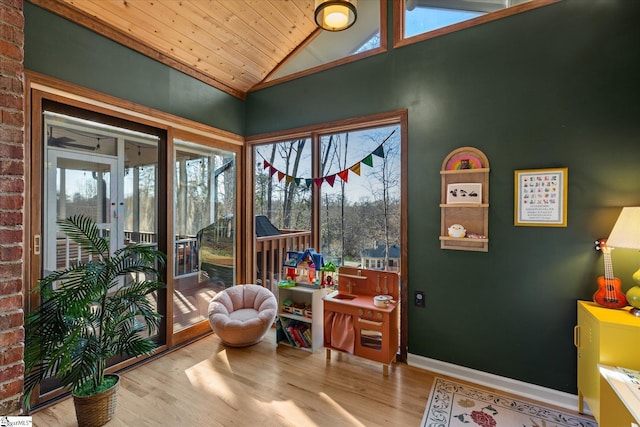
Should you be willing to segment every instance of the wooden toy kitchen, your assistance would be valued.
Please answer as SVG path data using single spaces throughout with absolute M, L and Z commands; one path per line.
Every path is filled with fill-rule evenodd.
M 388 376 L 388 367 L 395 362 L 399 339 L 399 274 L 392 272 L 344 267 L 340 267 L 337 274 L 337 289 L 324 296 L 324 343 L 328 363 L 331 358 L 331 351 L 339 351 L 382 363 L 384 376 Z
M 327 364 L 331 359 L 331 351 L 338 351 L 382 363 L 384 376 L 388 376 L 388 367 L 395 361 L 399 340 L 399 275 L 393 272 L 347 267 L 327 270 L 321 255 L 309 248 L 304 252 L 288 252 L 288 259 L 284 266 L 287 278 L 278 284 L 277 343 L 313 352 L 323 346 L 326 348 Z

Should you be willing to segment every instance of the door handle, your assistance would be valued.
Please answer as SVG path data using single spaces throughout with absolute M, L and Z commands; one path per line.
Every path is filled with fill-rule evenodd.
M 579 349 L 580 347 L 580 338 L 579 340 L 580 334 L 580 325 L 576 325 L 574 328 L 574 346 Z
M 33 251 L 34 255 L 40 255 L 41 251 L 41 235 L 37 234 L 33 236 Z
M 371 325 L 378 326 L 383 326 L 383 322 L 379 322 L 371 321 L 366 319 L 358 318 L 358 322 Z

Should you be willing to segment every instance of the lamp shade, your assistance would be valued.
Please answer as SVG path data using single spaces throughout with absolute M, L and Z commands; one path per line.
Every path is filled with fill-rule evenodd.
M 619 248 L 640 249 L 640 207 L 624 207 L 621 212 L 616 222 L 606 243 L 608 247 Z
M 352 26 L 355 22 L 357 18 L 357 0 L 315 0 L 315 21 L 320 28 L 330 31 L 342 31 Z

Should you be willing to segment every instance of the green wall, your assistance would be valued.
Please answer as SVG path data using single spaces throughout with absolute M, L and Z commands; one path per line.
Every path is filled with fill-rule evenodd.
M 589 299 L 596 289 L 595 278 L 602 273 L 602 257 L 593 250 L 593 240 L 607 236 L 622 206 L 640 205 L 640 170 L 637 166 L 640 149 L 640 25 L 640 2 L 629 0 L 565 0 L 557 4 L 406 47 L 250 94 L 246 103 L 25 2 L 25 68 L 239 134 L 251 135 L 403 108 L 409 109 L 408 213 L 409 219 L 409 292 L 425 290 L 427 308 L 409 308 L 409 352 L 416 354 L 572 393 L 576 392 L 576 354 L 572 341 L 577 299 Z M 455 148 L 470 145 L 481 149 L 491 161 L 489 253 L 440 250 L 439 244 L 440 166 L 445 155 Z M 569 167 L 568 228 L 513 227 L 513 170 L 548 167 Z M 616 274 L 628 289 L 631 274 L 640 264 L 637 252 L 619 249 L 612 254 Z
M 112 41 L 45 10 L 25 1 L 24 5 L 25 25 L 25 69 L 37 72 L 149 107 L 241 135 L 244 133 L 244 101 L 232 96 Z
M 602 257 L 593 250 L 595 239 L 607 236 L 622 206 L 640 204 L 640 49 L 639 2 L 628 0 L 567 0 L 539 9 L 402 48 L 250 94 L 247 100 L 247 135 L 251 135 L 402 108 L 408 109 L 409 122 L 408 205 L 408 294 L 420 289 L 426 292 L 426 309 L 409 307 L 409 353 L 416 354 L 576 394 L 576 352 L 573 341 L 577 299 L 589 299 L 597 287 L 594 280 L 602 273 Z M 490 162 L 489 253 L 440 250 L 438 237 L 440 224 L 440 166 L 445 155 L 459 146 L 474 146 L 485 152 Z M 514 170 L 568 166 L 568 228 L 513 226 Z M 616 276 L 622 278 L 625 290 L 631 285 L 630 273 L 640 265 L 640 256 L 621 249 L 612 253 Z

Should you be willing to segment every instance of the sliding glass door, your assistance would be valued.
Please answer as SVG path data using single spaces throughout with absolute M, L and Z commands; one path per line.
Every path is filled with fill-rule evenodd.
M 79 214 L 92 218 L 98 225 L 102 236 L 108 239 L 111 254 L 128 244 L 139 243 L 154 246 L 167 255 L 167 264 L 160 274 L 167 287 L 149 296 L 151 302 L 162 316 L 160 330 L 152 337 L 161 352 L 211 331 L 207 318 L 208 303 L 216 292 L 239 282 L 238 206 L 237 185 L 240 175 L 237 165 L 242 146 L 227 135 L 220 138 L 200 127 L 194 134 L 183 121 L 178 129 L 150 120 L 32 89 L 30 122 L 31 138 L 28 155 L 31 166 L 28 176 L 28 256 L 26 261 L 28 290 L 36 289 L 39 279 L 52 272 L 64 269 L 79 261 L 88 261 L 90 255 L 85 253 L 60 230 L 57 221 Z M 66 393 L 53 378 L 44 381 L 34 395 L 34 406 Z M 41 302 L 37 292 L 25 292 L 25 314 L 29 315 Z M 116 372 L 139 361 L 122 356 L 109 361 L 109 367 Z M 127 286 L 128 279 L 124 277 L 120 286 Z
M 43 273 L 69 266 L 71 261 L 81 257 L 58 230 L 56 220 L 80 214 L 91 217 L 109 240 L 111 252 L 130 242 L 158 243 L 155 233 L 157 226 L 156 212 L 158 137 L 52 112 L 45 112 L 46 139 L 43 145 L 45 169 L 43 199 Z
M 108 239 L 110 253 L 132 242 L 144 242 L 151 245 L 157 245 L 157 207 L 158 181 L 157 177 L 159 138 L 153 135 L 53 111 L 44 111 L 41 151 L 43 168 L 42 173 L 41 207 L 37 216 L 41 217 L 41 232 L 33 241 L 42 240 L 40 254 L 36 249 L 33 255 L 40 255 L 40 266 L 38 278 L 57 270 L 65 269 L 80 261 L 87 262 L 91 256 L 84 252 L 59 229 L 58 220 L 76 215 L 84 215 L 95 221 L 103 237 Z M 50 380 L 43 383 L 40 390 L 41 395 L 58 389 L 57 381 Z M 160 313 L 166 313 L 166 305 L 160 295 L 152 295 L 153 302 Z M 125 362 L 125 358 L 110 361 L 110 366 Z M 164 334 L 154 337 L 158 343 L 164 343 Z M 126 280 L 122 280 L 122 286 L 127 286 Z
M 175 214 L 173 316 L 173 331 L 177 332 L 208 319 L 208 306 L 212 297 L 219 291 L 236 284 L 236 156 L 234 152 L 209 147 L 181 140 L 175 140 L 174 210 Z

